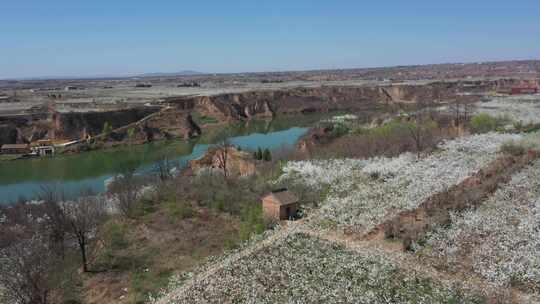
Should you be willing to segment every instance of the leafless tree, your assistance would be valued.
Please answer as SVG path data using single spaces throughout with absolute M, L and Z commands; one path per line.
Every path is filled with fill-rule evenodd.
M 429 119 L 424 113 L 417 112 L 413 120 L 406 124 L 406 127 L 410 138 L 413 140 L 418 157 L 420 157 L 421 152 L 430 145 L 433 138 L 433 130 L 436 124 L 433 120 Z
M 216 154 L 218 165 L 217 163 L 218 167 L 222 170 L 223 175 L 225 179 L 228 179 L 229 175 L 229 170 L 228 166 L 229 158 L 229 153 L 232 146 L 228 140 L 226 138 L 216 145 Z
M 162 158 L 158 160 L 154 166 L 154 171 L 158 177 L 161 182 L 163 182 L 172 178 L 172 174 L 171 172 L 175 165 L 175 163 L 167 158 L 168 157 L 162 157 Z
M 65 257 L 65 244 L 67 229 L 67 220 L 65 211 L 61 204 L 66 201 L 66 196 L 64 191 L 60 187 L 53 185 L 43 185 L 41 188 L 40 199 L 44 202 L 43 205 L 46 215 L 45 220 L 45 227 L 49 234 L 49 237 L 52 249 L 63 258 Z
M 464 106 L 463 102 L 460 101 L 460 99 L 456 98 L 450 105 L 449 107 L 452 114 L 454 126 L 458 128 L 462 125 L 462 120 L 463 120 L 462 116 L 464 111 Z
M 105 209 L 105 204 L 103 198 L 95 195 L 89 191 L 81 193 L 81 196 L 75 202 L 71 202 L 63 204 L 67 217 L 68 233 L 74 237 L 77 241 L 80 251 L 82 262 L 83 272 L 89 272 L 87 248 L 100 223 L 101 223 L 106 214 Z
M 120 213 L 125 216 L 129 218 L 133 217 L 138 198 L 139 186 L 134 175 L 134 171 L 130 170 L 121 175 L 118 175 L 114 178 L 114 182 L 112 183 L 109 191 L 113 194 L 117 201 L 117 206 Z
M 22 304 L 47 304 L 49 301 L 49 293 L 52 288 L 51 275 L 52 256 L 46 241 L 41 235 L 36 233 L 32 236 L 24 239 L 19 239 L 11 245 L 0 249 L 0 302 Z
M 470 114 L 471 109 L 470 108 L 470 104 L 465 101 L 458 98 L 456 98 L 450 105 L 450 109 L 452 117 L 454 122 L 454 126 L 458 128 L 463 127 L 464 124 L 468 121 Z

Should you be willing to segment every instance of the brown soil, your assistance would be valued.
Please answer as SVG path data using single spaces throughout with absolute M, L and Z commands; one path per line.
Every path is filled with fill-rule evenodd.
M 435 227 L 450 224 L 450 213 L 454 211 L 461 211 L 468 208 L 473 208 L 484 202 L 487 197 L 497 190 L 500 185 L 509 181 L 514 173 L 518 171 L 535 159 L 540 158 L 540 152 L 531 151 L 523 155 L 504 155 L 492 162 L 485 168 L 458 184 L 443 192 L 437 194 L 431 197 L 424 202 L 415 210 L 402 212 L 398 215 L 380 225 L 372 231 L 370 233 L 369 237 L 383 233 L 386 238 L 393 238 L 402 240 L 403 248 L 408 249 L 412 242 L 416 242 L 423 238 L 427 232 Z

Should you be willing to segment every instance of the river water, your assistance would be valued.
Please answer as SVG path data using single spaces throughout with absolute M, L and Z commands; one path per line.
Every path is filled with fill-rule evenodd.
M 185 166 L 189 160 L 195 159 L 203 155 L 209 147 L 224 138 L 228 138 L 232 144 L 239 146 L 246 150 L 254 150 L 259 147 L 264 148 L 275 149 L 285 145 L 294 145 L 302 135 L 306 133 L 309 127 L 324 117 L 319 114 L 296 116 L 284 116 L 271 121 L 252 121 L 242 124 L 237 124 L 205 130 L 204 135 L 197 139 L 189 141 L 176 140 L 155 142 L 143 145 L 137 145 L 111 149 L 87 152 L 74 155 L 60 155 L 56 157 L 0 162 L 0 204 L 9 204 L 21 199 L 35 199 L 39 193 L 40 189 L 43 185 L 52 184 L 60 186 L 69 194 L 90 188 L 99 193 L 105 191 L 105 181 L 114 176 L 129 169 L 134 169 L 138 172 L 142 173 L 150 171 L 158 160 L 166 157 L 170 160 L 177 161 L 181 166 Z

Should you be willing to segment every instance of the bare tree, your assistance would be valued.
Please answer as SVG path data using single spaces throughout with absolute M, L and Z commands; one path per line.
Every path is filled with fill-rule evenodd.
M 106 214 L 104 201 L 102 197 L 94 195 L 90 191 L 82 193 L 81 197 L 74 202 L 65 203 L 64 206 L 67 217 L 68 231 L 77 241 L 80 251 L 82 262 L 83 272 L 89 272 L 87 249 L 93 236 Z
M 463 121 L 463 119 L 462 115 L 464 114 L 465 110 L 465 105 L 461 102 L 459 98 L 456 98 L 450 105 L 449 107 L 452 114 L 454 127 L 458 128 L 462 125 Z
M 217 162 L 218 168 L 222 170 L 223 175 L 225 179 L 228 179 L 229 173 L 228 163 L 229 159 L 229 153 L 232 146 L 228 140 L 226 138 L 216 145 L 217 149 L 216 152 Z
M 409 120 L 405 125 L 405 127 L 410 139 L 412 139 L 418 157 L 420 157 L 421 152 L 430 145 L 433 138 L 433 130 L 436 125 L 435 118 L 436 114 L 433 110 L 430 104 L 424 101 L 419 101 L 414 106 L 414 110 Z
M 114 179 L 114 182 L 112 183 L 109 191 L 113 194 L 117 201 L 117 206 L 120 213 L 128 218 L 132 218 L 134 215 L 138 197 L 139 187 L 135 177 L 133 170 L 130 170 L 121 175 L 117 175 Z
M 433 138 L 432 133 L 434 128 L 436 124 L 433 120 L 429 119 L 425 119 L 421 113 L 417 113 L 415 120 L 408 123 L 406 125 L 407 130 L 411 139 L 413 140 L 417 154 L 417 157 L 420 157 L 421 152 L 430 145 Z
M 470 114 L 471 110 L 470 108 L 470 104 L 465 101 L 458 98 L 456 98 L 453 103 L 450 104 L 450 110 L 452 114 L 454 125 L 455 127 L 459 129 L 464 126 L 469 119 Z
M 154 166 L 154 171 L 158 177 L 161 182 L 163 182 L 172 178 L 173 176 L 172 171 L 175 165 L 175 163 L 167 158 L 168 157 L 164 156 L 157 161 Z
M 43 205 L 46 215 L 45 220 L 45 227 L 48 232 L 52 250 L 63 258 L 65 257 L 65 244 L 67 229 L 67 220 L 65 210 L 63 209 L 61 204 L 66 200 L 65 192 L 59 187 L 52 185 L 43 185 L 41 188 L 40 199 L 44 202 Z
M 0 301 L 7 303 L 26 304 L 47 304 L 49 301 L 49 293 L 52 288 L 51 284 L 51 273 L 52 257 L 46 241 L 41 235 L 36 233 L 30 237 L 18 240 L 14 243 L 6 247 L 0 249 Z

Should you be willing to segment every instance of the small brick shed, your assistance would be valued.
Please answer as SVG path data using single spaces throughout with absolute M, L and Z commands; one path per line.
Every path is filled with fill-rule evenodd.
M 264 216 L 268 219 L 281 220 L 287 220 L 296 217 L 298 209 L 298 204 L 299 200 L 297 196 L 293 193 L 285 189 L 279 189 L 274 191 L 273 191 L 262 198 L 262 203 Z

